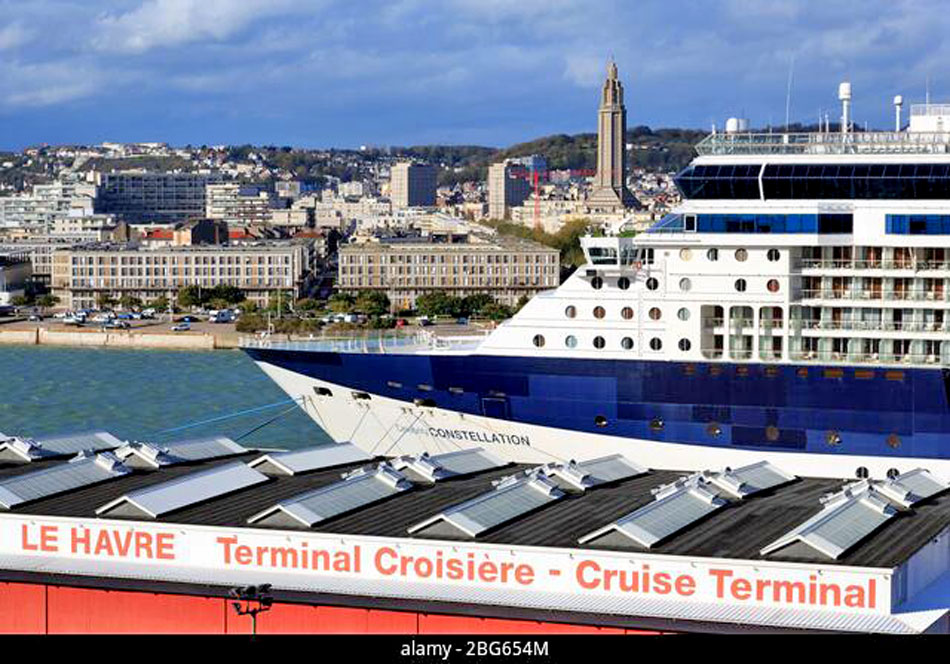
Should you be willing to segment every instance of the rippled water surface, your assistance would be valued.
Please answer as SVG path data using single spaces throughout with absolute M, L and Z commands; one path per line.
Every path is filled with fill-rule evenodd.
M 288 404 L 175 432 L 165 430 L 287 400 L 287 396 L 241 351 L 207 351 L 201 352 L 40 347 L 0 348 L 0 433 L 33 436 L 101 427 L 124 439 L 166 441 L 176 438 L 215 433 L 239 437 L 294 405 Z M 296 448 L 330 441 L 326 434 L 296 406 L 289 413 L 242 439 L 241 443 L 258 446 Z

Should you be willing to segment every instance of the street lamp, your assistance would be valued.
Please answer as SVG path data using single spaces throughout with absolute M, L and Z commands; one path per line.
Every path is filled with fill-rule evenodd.
M 261 584 L 257 586 L 253 585 L 236 587 L 229 589 L 229 596 L 234 599 L 232 606 L 238 615 L 250 615 L 252 622 L 252 635 L 256 635 L 257 627 L 257 615 L 272 609 L 273 599 L 269 594 L 272 584 Z

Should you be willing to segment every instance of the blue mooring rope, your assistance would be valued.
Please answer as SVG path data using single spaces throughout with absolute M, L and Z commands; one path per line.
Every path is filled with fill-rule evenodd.
M 257 412 L 264 410 L 281 406 L 292 403 L 296 404 L 299 400 L 291 398 L 278 402 L 243 410 L 237 412 L 183 425 L 154 432 L 149 435 L 157 435 L 175 432 L 200 426 Z

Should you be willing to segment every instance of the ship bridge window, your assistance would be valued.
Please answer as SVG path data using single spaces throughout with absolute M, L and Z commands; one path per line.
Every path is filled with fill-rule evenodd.
M 590 257 L 590 262 L 595 265 L 617 265 L 618 261 L 618 253 L 616 248 L 608 247 L 588 247 L 588 253 Z

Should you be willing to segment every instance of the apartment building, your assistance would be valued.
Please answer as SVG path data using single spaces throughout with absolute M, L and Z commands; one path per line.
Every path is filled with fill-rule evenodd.
M 339 269 L 337 285 L 342 291 L 379 290 L 387 294 L 394 309 L 414 308 L 417 296 L 433 291 L 443 291 L 451 295 L 462 297 L 478 293 L 487 293 L 503 304 L 514 305 L 523 295 L 531 296 L 540 291 L 556 287 L 559 283 L 559 251 L 541 244 L 516 238 L 484 235 L 476 233 L 458 234 L 433 233 L 427 236 L 383 239 L 339 246 Z
M 312 267 L 314 258 L 312 242 L 296 241 L 234 247 L 202 245 L 142 249 L 132 245 L 99 244 L 74 247 L 55 251 L 52 260 L 52 289 L 63 307 L 74 309 L 94 307 L 103 295 L 117 299 L 127 295 L 147 301 L 163 296 L 173 299 L 181 288 L 191 286 L 210 288 L 223 284 L 234 286 L 242 290 L 248 299 L 264 306 L 280 292 L 285 296 L 299 297 Z
M 206 200 L 205 205 L 205 216 L 210 219 L 214 219 L 236 224 L 265 223 L 270 221 L 272 206 L 274 202 L 274 197 L 266 188 L 256 185 L 244 185 L 233 183 L 224 184 L 208 184 L 205 189 Z
M 219 173 L 167 173 L 123 172 L 119 173 L 96 173 L 97 185 L 96 212 L 114 214 L 125 221 L 178 221 L 205 216 L 206 202 L 206 189 L 208 185 L 222 182 L 224 176 Z
M 517 172 L 508 161 L 490 165 L 488 172 L 488 184 L 489 218 L 498 220 L 509 219 L 511 207 L 520 206 L 529 195 L 531 191 L 531 186 L 528 180 L 522 174 Z M 524 167 L 518 167 L 522 172 Z
M 390 193 L 393 208 L 420 207 L 430 207 L 436 205 L 437 172 L 435 166 L 408 162 L 401 162 L 394 165 L 391 170 Z

